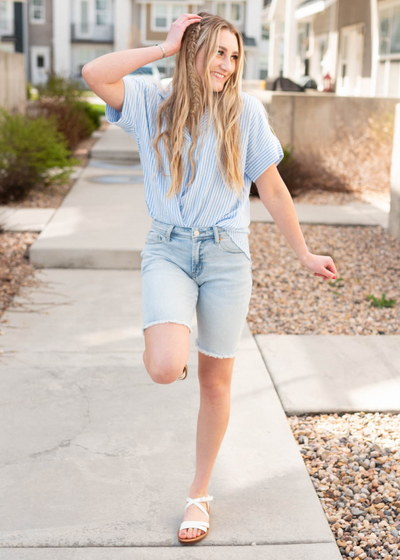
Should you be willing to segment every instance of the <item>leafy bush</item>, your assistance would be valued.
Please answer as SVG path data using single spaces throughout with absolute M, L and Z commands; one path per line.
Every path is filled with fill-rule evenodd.
M 55 118 L 57 130 L 64 135 L 70 150 L 75 149 L 78 143 L 82 140 L 89 137 L 98 127 L 94 124 L 93 120 L 89 115 L 86 107 L 86 103 L 82 103 L 78 101 L 69 101 L 60 103 L 48 101 L 40 103 L 39 110 L 41 115 L 47 118 Z
M 60 102 L 58 103 L 77 101 L 81 98 L 86 89 L 82 83 L 78 80 L 74 80 L 73 78 L 65 78 L 54 73 L 50 74 L 46 83 L 37 85 L 39 101 L 46 101 L 50 100 Z
M 19 114 L 11 115 L 0 107 L 0 203 L 5 203 L 11 199 L 18 201 L 22 200 L 33 186 L 43 183 L 47 185 L 58 182 L 63 183 L 69 179 L 73 166 L 79 164 L 79 160 L 70 158 L 70 154 L 65 138 L 57 129 L 54 119 L 34 118 Z
M 73 150 L 81 140 L 89 137 L 96 129 L 100 127 L 100 117 L 97 111 L 94 110 L 88 102 L 82 101 L 82 97 L 86 90 L 83 84 L 79 81 L 70 78 L 66 79 L 55 74 L 50 74 L 47 84 L 38 85 L 39 113 L 47 118 L 55 117 L 58 131 L 64 135 L 67 141 L 69 149 Z
M 100 118 L 102 114 L 105 114 L 103 108 L 103 112 L 101 109 L 102 105 L 96 105 L 88 103 L 85 106 L 85 111 L 87 115 L 93 123 L 94 125 L 96 130 L 100 127 L 101 123 L 101 119 Z

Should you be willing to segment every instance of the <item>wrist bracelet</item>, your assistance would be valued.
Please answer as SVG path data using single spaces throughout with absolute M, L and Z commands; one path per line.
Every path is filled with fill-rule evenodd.
M 165 51 L 161 44 L 155 43 L 155 45 L 159 46 L 162 50 L 163 51 L 163 55 L 162 58 L 164 58 L 166 56 Z

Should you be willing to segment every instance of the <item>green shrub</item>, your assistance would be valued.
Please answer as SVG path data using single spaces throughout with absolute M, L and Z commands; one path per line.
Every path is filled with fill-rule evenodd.
M 50 99 L 54 102 L 62 103 L 67 102 L 78 101 L 86 90 L 84 86 L 79 80 L 75 80 L 71 78 L 65 78 L 54 73 L 50 74 L 47 82 L 43 84 L 39 84 L 37 87 L 39 101 L 45 101 Z
M 32 187 L 38 184 L 64 183 L 69 179 L 73 166 L 79 164 L 79 160 L 70 158 L 70 154 L 65 138 L 57 129 L 54 119 L 34 118 L 19 114 L 11 115 L 0 107 L 0 203 L 5 203 L 11 199 L 17 201 L 23 200 Z
M 54 103 L 50 101 L 40 103 L 39 108 L 40 114 L 47 118 L 55 118 L 57 130 L 64 135 L 69 149 L 74 150 L 79 142 L 84 139 L 89 137 L 96 128 L 92 118 L 87 114 L 86 103 L 82 103 L 78 101 L 69 101 L 61 103 Z
M 105 114 L 105 106 L 97 105 L 89 103 L 88 102 L 85 106 L 85 111 L 88 117 L 90 118 L 94 125 L 96 130 L 100 127 L 101 123 L 101 121 L 100 117 Z
M 81 82 L 70 78 L 66 79 L 55 74 L 50 74 L 47 84 L 42 84 L 38 86 L 38 97 L 39 101 L 38 108 L 40 114 L 47 118 L 54 116 L 56 120 L 58 131 L 64 135 L 67 141 L 69 149 L 73 150 L 81 140 L 88 138 L 96 129 L 100 127 L 100 117 L 97 111 L 90 106 L 86 101 L 82 101 L 82 97 L 86 90 Z

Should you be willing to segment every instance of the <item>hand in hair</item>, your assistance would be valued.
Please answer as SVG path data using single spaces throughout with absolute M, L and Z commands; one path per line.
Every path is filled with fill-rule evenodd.
M 192 24 L 200 22 L 202 18 L 201 16 L 194 14 L 182 14 L 177 20 L 173 22 L 169 31 L 166 39 L 162 46 L 164 46 L 168 56 L 176 54 L 180 49 L 183 35 L 187 27 Z

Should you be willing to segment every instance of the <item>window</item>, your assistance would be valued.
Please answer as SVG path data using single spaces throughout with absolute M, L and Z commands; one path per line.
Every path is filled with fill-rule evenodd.
M 225 18 L 226 14 L 226 4 L 224 3 L 218 3 L 217 6 L 217 15 L 218 15 Z
M 261 35 L 262 40 L 269 40 L 270 38 L 270 30 L 268 25 L 264 24 L 263 26 L 262 24 L 262 37 Z
M 14 35 L 14 23 L 13 6 L 13 2 L 2 0 L 0 3 L 0 35 Z
M 89 2 L 87 1 L 81 1 L 80 6 L 81 10 L 80 27 L 80 32 L 83 33 L 88 33 L 89 31 Z
M 183 14 L 187 13 L 187 4 L 182 4 L 152 3 L 152 31 L 165 30 L 169 30 L 169 29 L 173 22 L 177 19 Z
M 380 12 L 379 35 L 379 55 L 387 55 L 400 54 L 400 5 L 382 10 Z
M 158 4 L 154 6 L 155 14 L 155 27 L 162 28 L 168 27 L 167 26 L 168 22 L 167 5 L 162 5 Z
M 243 22 L 243 3 L 231 2 L 217 2 L 215 6 L 215 13 L 220 16 L 234 23 L 238 24 Z
M 108 23 L 108 0 L 96 0 L 96 25 L 107 25 Z
M 44 56 L 42 55 L 38 55 L 37 58 L 37 68 L 44 68 L 45 64 L 44 63 Z
M 230 15 L 230 21 L 234 22 L 236 21 L 240 21 L 241 19 L 241 4 L 235 3 L 231 3 L 230 8 L 231 6 Z
M 33 23 L 44 23 L 45 21 L 45 0 L 30 0 L 30 22 Z
M 182 15 L 185 13 L 186 13 L 184 8 L 182 5 L 178 4 L 173 4 L 172 7 L 172 19 L 171 24 Z

